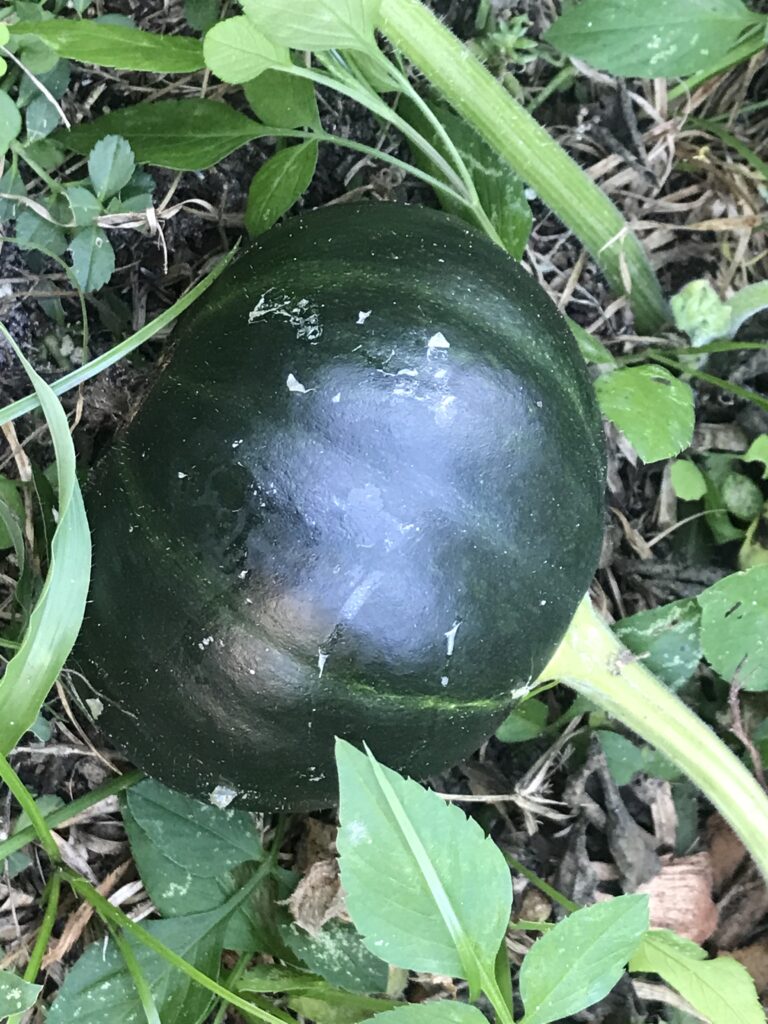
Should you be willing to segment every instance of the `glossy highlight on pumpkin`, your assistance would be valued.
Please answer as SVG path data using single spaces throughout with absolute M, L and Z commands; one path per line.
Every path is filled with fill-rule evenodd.
M 266 809 L 312 810 L 335 802 L 334 736 L 368 745 L 384 763 L 421 778 L 470 754 L 495 727 L 519 691 L 541 671 L 565 631 L 596 567 L 602 531 L 603 453 L 600 419 L 583 363 L 566 324 L 524 269 L 480 234 L 448 215 L 417 207 L 375 203 L 327 207 L 271 230 L 234 263 L 182 321 L 174 336 L 173 355 L 131 422 L 95 469 L 86 497 L 94 541 L 93 586 L 79 653 L 80 665 L 104 707 L 98 723 L 148 774 L 203 799 L 234 798 L 237 805 Z

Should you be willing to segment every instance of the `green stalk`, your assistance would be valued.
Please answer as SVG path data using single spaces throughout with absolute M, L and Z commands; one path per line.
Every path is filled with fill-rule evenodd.
M 115 795 L 140 781 L 144 776 L 142 772 L 135 770 L 110 780 L 98 788 L 41 818 L 44 829 L 48 831 L 76 817 L 77 815 L 109 797 Z M 38 829 L 31 825 L 13 834 L 0 843 L 0 863 L 8 857 L 22 848 L 44 832 L 38 822 Z M 32 799 L 28 793 L 27 798 Z
M 8 788 L 31 822 L 33 834 L 37 836 L 43 848 L 53 863 L 58 863 L 60 858 L 58 848 L 48 825 L 40 812 L 34 799 L 10 764 L 6 757 L 0 751 L 0 779 Z
M 587 597 L 582 602 L 560 646 L 541 675 L 541 681 L 557 678 L 616 718 L 675 763 L 696 784 L 738 835 L 763 875 L 768 880 L 768 796 L 738 758 L 705 723 L 625 649 L 610 629 L 597 615 Z
M 61 888 L 61 878 L 56 872 L 48 881 L 43 897 L 44 909 L 43 919 L 37 933 L 33 950 L 23 976 L 24 981 L 34 984 L 41 968 L 43 959 L 57 918 Z M 8 1017 L 7 1024 L 20 1024 L 26 1015 L 24 1012 Z
M 640 332 L 654 333 L 668 318 L 667 307 L 659 284 L 642 247 L 617 209 L 554 139 L 504 89 L 470 51 L 418 0 L 382 0 L 379 27 L 398 50 L 428 77 L 458 113 L 501 155 L 591 252 L 616 292 L 627 294 L 624 281 L 631 282 L 630 300 Z

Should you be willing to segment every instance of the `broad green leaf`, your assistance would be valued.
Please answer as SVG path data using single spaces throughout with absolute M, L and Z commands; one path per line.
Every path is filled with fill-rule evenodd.
M 145 1024 L 146 1018 L 132 978 L 114 942 L 110 939 L 106 944 L 102 941 L 94 942 L 68 972 L 46 1019 L 47 1024 Z M 131 937 L 127 939 L 157 1005 L 162 1024 L 191 1024 L 204 1018 L 212 999 L 211 994 L 146 946 Z M 215 979 L 219 975 L 223 936 L 228 911 L 218 910 L 207 914 L 150 922 L 145 926 L 147 931 L 202 972 Z
M 13 141 L 17 138 L 21 131 L 22 125 L 21 115 L 15 103 L 6 91 L 0 90 L 0 158 L 4 155 Z
M 725 503 L 722 492 L 723 484 L 730 473 L 736 460 L 729 454 L 715 452 L 705 455 L 702 461 L 702 467 L 707 489 L 704 499 L 704 505 L 707 512 L 706 523 L 713 536 L 716 543 L 722 544 L 743 538 L 745 530 L 736 526 L 724 507 Z
M 128 791 L 124 799 L 135 822 L 165 855 L 197 876 L 217 877 L 227 870 L 245 862 L 262 860 L 263 852 L 250 815 L 246 812 L 219 808 L 199 801 L 164 786 L 154 780 L 146 779 Z
M 669 302 L 675 325 L 679 330 L 688 335 L 694 346 L 704 345 L 719 338 L 730 337 L 731 311 L 729 305 L 722 300 L 709 281 L 705 279 L 696 279 L 688 282 Z
M 598 365 L 611 365 L 616 363 L 616 359 L 601 341 L 570 318 L 567 318 L 569 327 L 575 338 L 582 356 L 586 361 Z
M 301 992 L 290 993 L 288 1001 L 288 1006 L 306 1020 L 318 1024 L 353 1024 L 369 1018 L 376 1013 L 389 1010 L 393 1003 L 388 1000 L 366 996 L 337 989 L 325 982 L 316 982 L 311 989 Z
M 618 622 L 613 628 L 620 640 L 633 654 L 643 658 L 643 664 L 673 690 L 678 690 L 689 680 L 696 670 L 702 655 L 700 636 L 701 611 L 696 599 L 682 599 L 657 608 L 637 613 Z
M 243 87 L 246 98 L 251 108 L 262 123 L 274 127 L 286 129 L 319 125 L 319 116 L 313 83 L 306 79 L 298 77 L 282 69 L 268 69 L 251 81 L 245 83 Z
M 20 174 L 17 166 L 10 165 L 0 177 L 0 192 L 6 195 L 24 197 L 27 191 L 26 186 Z M 0 198 L 0 222 L 12 219 L 16 216 L 18 203 L 11 199 Z M 0 144 L 0 155 L 3 151 Z M 0 124 L 2 116 L 0 114 Z
M 184 0 L 184 14 L 187 21 L 192 28 L 200 32 L 205 32 L 213 26 L 218 19 L 221 7 L 221 0 Z
M 536 699 L 528 699 L 511 712 L 498 728 L 495 735 L 502 742 L 512 744 L 516 743 L 527 742 L 541 735 L 546 728 L 548 715 L 548 707 L 543 701 Z
M 532 215 L 525 195 L 523 182 L 506 162 L 462 119 L 440 106 L 433 105 L 432 110 L 444 127 L 462 158 L 475 186 L 482 209 L 492 224 L 506 250 L 518 259 L 522 255 L 532 227 Z M 411 102 L 403 101 L 402 106 L 408 119 L 443 156 L 447 156 L 447 148 L 421 111 Z M 441 190 L 435 192 L 443 208 L 470 223 L 477 224 L 477 219 L 466 207 Z M 417 165 L 441 179 L 443 175 L 424 154 L 416 150 L 413 155 Z
M 548 1024 L 584 1010 L 606 996 L 617 983 L 648 929 L 648 897 L 643 895 L 627 895 L 585 907 L 571 914 L 537 940 L 523 961 L 519 977 L 519 990 L 525 1009 L 522 1024 Z
M 765 500 L 761 489 L 749 476 L 735 470 L 727 474 L 723 481 L 720 489 L 723 501 L 728 512 L 736 518 L 742 520 L 750 521 L 760 515 Z
M 241 0 L 241 5 L 246 15 L 258 29 L 275 42 L 289 48 L 302 50 L 357 49 L 368 51 L 376 46 L 373 31 L 381 0 Z
M 670 469 L 670 474 L 672 486 L 678 498 L 685 501 L 694 501 L 703 498 L 706 493 L 706 481 L 702 472 L 692 461 L 683 459 L 672 462 Z
M 17 547 L 13 538 L 18 536 L 25 519 L 24 504 L 16 482 L 0 474 L 0 501 L 2 505 L 0 509 L 0 551 Z
M 108 282 L 115 268 L 115 254 L 111 244 L 104 230 L 93 225 L 82 229 L 74 235 L 68 248 L 72 258 L 73 272 L 78 283 L 84 292 L 95 292 Z
M 487 1019 L 476 1007 L 463 1003 L 440 1000 L 441 1001 L 399 1007 L 385 1013 L 375 1015 L 371 1021 L 381 1021 L 385 1024 L 487 1024 Z
M 756 438 L 750 445 L 748 450 L 742 457 L 743 461 L 748 462 L 760 462 L 764 465 L 763 479 L 768 479 L 768 434 L 762 434 Z
M 737 677 L 742 689 L 754 691 L 768 691 L 768 565 L 762 565 L 726 577 L 700 594 L 697 600 L 702 608 L 701 637 L 704 656 L 727 683 Z
M 135 170 L 135 159 L 129 143 L 118 135 L 109 135 L 96 142 L 88 156 L 88 172 L 97 196 L 102 202 L 117 194 L 131 179 Z
M 313 177 L 317 160 L 318 142 L 308 141 L 279 150 L 262 165 L 253 177 L 249 189 L 245 217 L 245 225 L 251 237 L 255 237 L 268 229 L 284 214 L 288 211 L 309 186 Z
M 162 35 L 130 27 L 87 20 L 55 18 L 51 20 L 20 22 L 11 26 L 12 35 L 33 35 L 42 40 L 60 56 L 86 63 L 119 69 L 163 73 L 180 73 L 197 71 L 204 66 L 202 48 L 199 40 L 190 37 Z
M 73 185 L 65 188 L 65 195 L 70 207 L 72 215 L 72 225 L 78 227 L 85 227 L 91 225 L 96 218 L 103 212 L 102 205 L 93 193 L 83 186 Z
M 311 935 L 295 924 L 289 925 L 282 930 L 283 937 L 290 949 L 305 963 L 308 968 L 331 984 L 346 990 L 367 993 L 386 992 L 388 981 L 388 965 L 367 949 L 358 931 L 352 926 L 340 921 L 334 920 L 327 923 L 317 935 Z
M 43 95 L 38 95 L 30 102 L 25 111 L 25 125 L 27 142 L 33 143 L 45 138 L 57 128 L 60 122 L 60 118 L 57 108 Z
M 650 930 L 631 959 L 630 971 L 656 973 L 712 1024 L 765 1024 L 765 1015 L 758 998 L 754 983 L 744 966 L 731 957 L 723 956 L 708 961 L 706 952 L 694 943 L 666 930 Z
M 620 734 L 606 730 L 597 730 L 595 733 L 605 754 L 609 772 L 618 786 L 628 785 L 636 775 L 641 772 L 655 777 L 672 781 L 680 777 L 681 771 L 663 756 L 652 748 L 642 744 L 638 746 L 626 737 Z
M 620 428 L 644 462 L 651 463 L 674 456 L 690 445 L 694 426 L 694 405 L 692 391 L 688 384 L 676 378 L 664 368 L 646 365 L 616 370 L 599 377 L 594 384 L 602 413 Z
M 59 257 L 66 251 L 67 244 L 66 236 L 60 227 L 30 209 L 24 209 L 17 215 L 15 230 L 15 235 L 19 245 L 23 248 L 27 247 L 31 249 L 39 248 Z
M 26 982 L 16 974 L 6 971 L 0 971 L 0 1019 L 16 1014 L 23 1013 L 34 1005 L 43 987 Z
M 466 977 L 468 957 L 491 971 L 508 923 L 511 901 L 511 879 L 503 855 L 482 830 L 457 807 L 374 762 L 341 739 L 335 747 L 340 784 L 340 830 L 337 843 L 340 855 L 341 878 L 350 915 L 371 952 L 388 962 L 407 969 Z
M 255 964 L 244 972 L 236 984 L 238 994 L 280 993 L 294 991 L 305 991 L 315 984 L 322 983 L 322 979 L 317 976 L 293 967 L 277 964 Z
M 58 523 L 53 537 L 47 576 L 20 647 L 6 667 L 0 683 L 0 751 L 7 755 L 35 720 L 42 704 L 71 651 L 82 622 L 90 579 L 91 549 L 90 534 L 76 473 L 75 453 L 65 412 L 50 388 L 17 349 L 17 355 L 32 383 L 48 424 L 55 452 L 58 487 Z
M 290 64 L 290 57 L 287 48 L 275 44 L 272 40 L 262 33 L 245 16 L 237 16 L 218 23 L 209 30 L 205 37 L 203 47 L 206 66 L 223 81 L 232 84 L 242 84 L 258 76 L 265 70 Z
M 153 903 L 164 917 L 179 917 L 212 911 L 223 906 L 234 896 L 240 887 L 233 873 L 222 869 L 216 876 L 195 874 L 172 860 L 162 848 L 154 843 L 136 823 L 124 802 L 122 810 L 124 824 L 137 870 Z M 255 894 L 237 908 L 227 920 L 224 938 L 226 948 L 238 951 L 271 951 L 271 944 L 265 940 L 254 902 Z M 206 865 L 205 870 L 210 872 L 212 865 Z
M 616 75 L 639 77 L 681 77 L 705 69 L 724 56 L 737 42 L 744 31 L 760 23 L 761 19 L 738 0 L 626 0 L 583 0 L 578 4 L 569 5 L 545 35 L 547 42 L 569 55 Z
M 77 153 L 87 155 L 98 140 L 115 133 L 128 140 L 137 161 L 177 170 L 193 170 L 204 169 L 216 163 L 244 144 L 265 134 L 263 126 L 224 103 L 205 99 L 165 100 L 134 105 L 105 115 L 90 123 L 78 125 L 60 137 L 61 142 Z

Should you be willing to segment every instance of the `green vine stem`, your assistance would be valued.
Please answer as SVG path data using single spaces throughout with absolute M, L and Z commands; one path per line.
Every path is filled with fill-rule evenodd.
M 472 53 L 418 0 L 382 0 L 378 27 L 401 53 L 427 76 L 459 114 L 501 155 L 591 252 L 615 290 L 628 295 L 640 331 L 652 333 L 669 318 L 667 307 L 658 281 L 642 247 L 617 209 L 554 139 L 503 88 Z
M 696 784 L 738 835 L 764 876 L 768 879 L 768 796 L 738 758 L 705 723 L 626 650 L 610 629 L 598 616 L 587 597 L 582 602 L 562 642 L 540 677 L 541 681 L 559 679 L 623 723 L 639 736 L 669 758 Z

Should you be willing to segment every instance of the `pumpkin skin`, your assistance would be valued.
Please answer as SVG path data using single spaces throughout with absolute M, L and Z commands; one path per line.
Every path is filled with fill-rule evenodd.
M 418 778 L 442 769 L 474 751 L 505 715 L 517 692 L 539 674 L 561 639 L 597 565 L 601 541 L 604 462 L 601 422 L 582 359 L 567 326 L 540 288 L 517 263 L 477 232 L 444 213 L 399 204 L 327 207 L 269 231 L 228 269 L 181 321 L 170 360 L 132 421 L 96 468 L 86 494 L 95 552 L 91 598 L 79 647 L 80 666 L 105 707 L 97 724 L 151 776 L 202 799 L 236 793 L 235 806 L 308 811 L 337 801 L 333 737 L 368 745 L 384 763 Z

